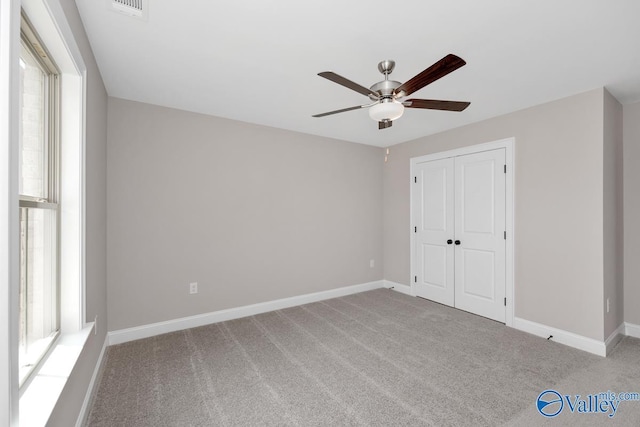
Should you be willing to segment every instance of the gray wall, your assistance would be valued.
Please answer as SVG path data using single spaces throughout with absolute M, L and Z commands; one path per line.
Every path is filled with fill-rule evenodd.
M 108 146 L 108 272 L 109 330 L 116 330 L 382 279 L 382 149 L 291 132 L 113 98 L 109 98 Z M 188 295 L 189 282 L 199 282 L 199 294 Z M 376 266 L 370 269 L 369 260 L 375 259 Z
M 640 161 L 640 102 L 629 105 L 625 105 L 623 110 L 624 124 L 624 227 L 625 234 L 624 243 L 624 310 L 625 322 L 640 326 L 640 196 L 640 169 L 638 165 Z
M 409 158 L 515 136 L 515 316 L 599 340 L 603 339 L 603 91 L 599 89 L 391 147 L 389 161 L 384 167 L 384 274 L 386 279 L 405 284 L 410 284 L 409 207 Z
M 93 321 L 98 314 L 98 335 L 92 334 L 75 367 L 50 418 L 49 425 L 56 426 L 71 426 L 75 424 L 88 388 L 88 386 L 106 337 L 107 308 L 106 287 L 106 145 L 107 95 L 74 0 L 59 0 L 83 57 L 87 70 L 86 139 L 86 314 L 87 321 Z
M 623 262 L 624 258 L 623 235 L 623 110 L 621 105 L 608 91 L 604 89 L 604 152 L 603 164 L 604 192 L 603 196 L 604 206 L 604 245 L 603 249 L 604 259 L 604 339 L 608 338 L 624 321 L 623 275 L 624 277 Z M 606 304 L 609 299 L 609 312 L 606 311 Z

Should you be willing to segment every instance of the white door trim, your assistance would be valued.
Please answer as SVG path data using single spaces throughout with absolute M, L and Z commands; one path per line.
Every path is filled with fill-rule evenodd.
M 515 236 L 514 217 L 515 197 L 514 193 L 515 175 L 515 139 L 513 137 L 486 143 L 479 144 L 422 156 L 410 158 L 410 186 L 414 182 L 416 164 L 424 162 L 503 148 L 505 149 L 505 161 L 507 168 L 505 187 L 505 202 L 506 206 L 505 225 L 507 235 L 506 242 L 506 286 L 505 293 L 507 300 L 505 318 L 505 324 L 510 327 L 514 327 L 514 303 L 515 293 L 514 270 L 514 247 Z M 416 257 L 414 226 L 417 221 L 413 216 L 413 200 L 412 191 L 410 191 L 410 249 L 411 253 L 410 262 L 410 280 L 412 291 L 415 296 L 414 281 L 417 263 Z

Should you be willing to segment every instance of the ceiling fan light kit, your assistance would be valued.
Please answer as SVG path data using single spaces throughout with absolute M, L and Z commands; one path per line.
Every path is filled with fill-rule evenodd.
M 453 54 L 449 54 L 434 64 L 403 84 L 388 78 L 395 66 L 395 62 L 391 60 L 381 61 L 378 65 L 378 70 L 384 75 L 384 79 L 367 88 L 349 80 L 331 71 L 322 72 L 317 75 L 369 97 L 374 102 L 371 104 L 356 106 L 314 115 L 313 117 L 321 117 L 368 107 L 370 118 L 378 122 L 378 129 L 385 129 L 391 127 L 393 121 L 401 117 L 405 107 L 412 108 L 453 111 L 462 111 L 469 106 L 469 102 L 416 99 L 403 100 L 403 98 L 452 72 L 466 64 L 464 60 Z
M 389 98 L 381 99 L 380 102 L 375 104 L 369 108 L 369 114 L 370 118 L 377 122 L 388 120 L 392 121 L 397 119 L 401 117 L 404 111 L 404 105 L 396 100 Z

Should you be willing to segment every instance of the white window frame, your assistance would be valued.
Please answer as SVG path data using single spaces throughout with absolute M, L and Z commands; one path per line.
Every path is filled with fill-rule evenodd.
M 50 349 L 54 346 L 60 334 L 60 315 L 61 311 L 60 294 L 60 215 L 59 193 L 60 193 L 59 161 L 60 143 L 59 145 L 60 89 L 59 71 L 48 55 L 44 60 L 38 53 L 34 45 L 39 44 L 46 52 L 46 46 L 39 37 L 33 26 L 26 17 L 22 15 L 21 24 L 21 43 L 24 43 L 26 48 L 39 64 L 40 68 L 45 75 L 46 85 L 45 111 L 46 115 L 44 124 L 45 130 L 46 159 L 47 163 L 44 200 L 19 193 L 19 208 L 49 209 L 55 211 L 55 252 L 54 281 L 56 307 L 55 308 L 55 333 L 51 337 L 41 340 L 40 345 L 46 344 L 34 367 L 27 370 L 25 379 L 20 372 L 20 381 L 25 381 L 20 386 L 22 391 L 28 383 L 31 375 L 38 370 Z
M 18 252 L 10 249 L 17 247 L 19 241 L 18 228 L 18 175 L 17 171 L 18 159 L 17 143 L 19 135 L 19 119 L 17 107 L 19 103 L 19 63 L 20 37 L 20 0 L 0 1 L 0 168 L 0 212 L 0 425 L 16 426 L 18 422 L 18 309 L 18 287 L 14 286 L 19 279 Z
M 0 179 L 0 408 L 0 425 L 45 425 L 94 326 L 94 322 L 86 322 L 85 301 L 85 115 L 87 70 L 59 0 L 2 0 L 0 7 L 0 93 L 2 101 L 0 105 L 0 163 L 3 167 Z M 60 264 L 61 294 L 60 338 L 43 364 L 42 371 L 50 375 L 35 374 L 21 397 L 18 385 L 18 247 L 19 243 L 18 228 L 18 107 L 20 32 L 21 6 L 48 49 L 60 71 L 61 91 L 60 95 L 62 116 L 60 121 L 61 157 L 61 190 L 59 202 L 61 206 L 61 260 Z

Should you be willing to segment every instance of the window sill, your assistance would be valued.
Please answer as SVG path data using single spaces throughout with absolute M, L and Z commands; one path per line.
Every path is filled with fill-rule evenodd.
M 40 369 L 36 374 L 22 395 L 19 402 L 19 412 L 20 426 L 44 426 L 47 422 L 78 359 L 95 324 L 92 322 L 87 324 L 85 328 L 73 334 L 62 334 L 51 353 Z

